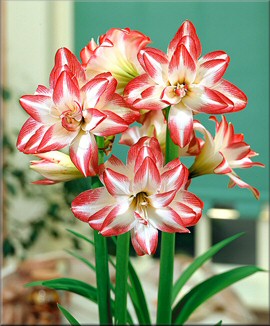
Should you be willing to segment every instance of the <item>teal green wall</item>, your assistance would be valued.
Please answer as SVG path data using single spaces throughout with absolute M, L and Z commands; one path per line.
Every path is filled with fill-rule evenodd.
M 231 204 L 238 208 L 244 216 L 252 218 L 257 215 L 262 204 L 268 200 L 269 190 L 269 2 L 75 2 L 75 47 L 77 55 L 92 37 L 96 40 L 99 35 L 103 34 L 112 27 L 137 29 L 152 38 L 152 45 L 165 51 L 169 42 L 179 27 L 185 19 L 191 20 L 195 25 L 203 47 L 203 54 L 216 50 L 224 50 L 230 55 L 231 59 L 225 78 L 235 84 L 247 94 L 249 101 L 247 108 L 241 112 L 227 115 L 227 119 L 234 123 L 236 133 L 244 133 L 246 142 L 250 144 L 252 149 L 259 153 L 257 160 L 265 164 L 266 168 L 254 168 L 237 171 L 242 179 L 256 187 L 261 191 L 261 201 L 256 201 L 248 190 L 236 187 L 232 189 L 227 189 L 228 177 L 212 175 L 195 179 L 192 184 L 191 189 L 205 201 L 207 207 L 219 203 Z M 124 161 L 128 147 L 117 145 L 114 150 Z M 207 121 L 208 117 L 201 115 L 197 117 L 213 131 L 214 123 Z

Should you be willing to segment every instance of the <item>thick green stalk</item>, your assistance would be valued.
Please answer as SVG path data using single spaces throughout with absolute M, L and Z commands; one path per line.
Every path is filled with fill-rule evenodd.
M 95 252 L 96 270 L 97 294 L 98 305 L 99 313 L 99 317 L 100 325 L 105 325 L 112 324 L 111 310 L 110 301 L 110 284 L 109 271 L 108 260 L 107 239 L 101 235 L 96 231 L 94 231 Z M 94 177 L 92 180 L 92 188 L 96 188 L 102 186 L 102 185 L 98 177 Z M 97 137 L 97 143 L 99 148 L 103 148 L 104 144 L 104 139 L 101 137 Z M 103 153 L 99 153 L 99 163 L 103 163 Z
M 117 237 L 116 260 L 116 276 L 115 299 L 115 325 L 126 325 L 127 321 L 127 297 L 128 283 L 127 285 L 128 277 L 129 250 L 130 240 L 130 233 L 128 232 Z
M 175 243 L 175 233 L 170 233 L 162 232 L 161 241 L 160 269 L 159 280 L 158 296 L 157 319 L 157 325 L 166 324 L 171 324 L 172 316 L 171 300 L 172 296 L 173 280 L 174 261 Z M 174 159 L 178 157 L 178 147 L 172 142 L 168 128 L 167 127 L 166 138 L 166 161 L 167 163 Z M 165 109 L 167 122 L 168 120 L 169 108 Z

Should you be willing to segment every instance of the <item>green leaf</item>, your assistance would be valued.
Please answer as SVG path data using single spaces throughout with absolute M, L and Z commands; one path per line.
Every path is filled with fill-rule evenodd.
M 173 310 L 173 318 L 174 324 L 181 325 L 185 322 L 194 311 L 204 302 L 219 292 L 238 281 L 251 275 L 259 271 L 264 271 L 256 266 L 242 266 L 234 269 L 214 276 L 209 278 L 205 281 L 199 284 L 193 288 L 179 301 Z
M 196 258 L 186 269 L 181 275 L 175 283 L 173 288 L 172 299 L 172 303 L 174 302 L 178 294 L 182 288 L 186 283 L 191 276 L 208 260 L 224 247 L 244 234 L 244 232 L 242 232 L 235 235 L 225 239 L 216 244 L 203 254 Z
M 91 269 L 94 271 L 96 271 L 96 268 L 95 267 L 89 260 L 82 256 L 77 253 L 74 252 L 70 250 L 66 249 L 65 251 L 67 252 L 74 257 L 81 261 L 85 264 Z
M 80 295 L 96 303 L 97 301 L 97 289 L 92 286 L 89 284 L 75 279 L 69 278 L 59 278 L 50 280 L 42 281 L 38 281 L 29 283 L 25 285 L 26 287 L 37 286 L 43 286 L 57 290 L 62 290 L 72 292 Z
M 128 291 L 134 307 L 139 323 L 139 324 L 144 325 L 151 325 L 151 321 L 149 313 L 149 311 L 145 297 L 139 278 L 130 260 L 128 266 L 129 278 L 131 286 L 128 287 Z
M 215 325 L 215 326 L 219 326 L 222 325 L 222 320 L 221 320 L 216 324 Z
M 70 229 L 66 229 L 66 230 L 75 236 L 85 241 L 86 241 L 94 246 L 94 241 L 87 237 L 77 232 Z
M 64 307 L 59 304 L 57 304 L 58 307 L 62 313 L 72 326 L 73 325 L 80 325 L 78 321 L 72 316 L 70 312 L 67 311 Z

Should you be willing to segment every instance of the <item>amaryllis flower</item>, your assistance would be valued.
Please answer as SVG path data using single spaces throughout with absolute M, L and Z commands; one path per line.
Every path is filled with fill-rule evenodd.
M 239 168 L 249 168 L 255 166 L 264 166 L 262 163 L 252 162 L 251 158 L 259 154 L 250 149 L 250 145 L 244 142 L 244 138 L 243 134 L 236 134 L 234 131 L 234 127 L 230 122 L 229 124 L 223 115 L 220 123 L 213 115 L 210 119 L 216 122 L 216 134 L 214 138 L 212 136 L 199 122 L 195 122 L 194 127 L 195 129 L 204 134 L 205 142 L 200 153 L 196 158 L 193 164 L 189 169 L 191 178 L 202 175 L 215 173 L 218 174 L 225 174 L 229 176 L 230 180 L 229 187 L 237 185 L 242 188 L 247 188 L 251 190 L 257 199 L 259 198 L 259 191 L 255 188 L 246 183 L 235 173 L 234 169 Z
M 169 45 L 167 54 L 157 49 L 148 47 L 140 51 L 138 58 L 145 72 L 141 75 L 130 82 L 125 89 L 124 93 L 126 100 L 136 108 L 140 109 L 159 110 L 171 106 L 168 121 L 168 126 L 170 130 L 172 140 L 181 147 L 185 147 L 190 141 L 192 137 L 193 123 L 193 115 L 198 113 L 219 114 L 238 111 L 244 108 L 247 103 L 247 99 L 244 93 L 234 85 L 222 78 L 228 66 L 230 60 L 228 55 L 223 51 L 215 51 L 207 54 L 200 58 L 201 52 L 201 44 L 196 32 L 194 25 L 189 21 L 185 21 L 179 29 Z
M 122 29 L 112 28 L 104 35 L 100 36 L 98 46 L 92 39 L 89 43 L 81 52 L 81 58 L 86 71 L 87 78 L 91 78 L 100 73 L 109 71 L 117 81 L 117 90 L 121 95 L 124 88 L 130 80 L 144 72 L 136 57 L 140 50 L 150 43 L 150 38 L 139 32 L 128 28 Z
M 29 154 L 43 153 L 50 151 L 59 150 L 70 145 L 70 156 L 72 161 L 79 170 L 86 176 L 91 176 L 96 174 L 98 170 L 98 151 L 95 136 L 109 136 L 117 134 L 127 129 L 129 125 L 137 118 L 138 113 L 130 109 L 129 107 L 120 95 L 115 93 L 117 82 L 110 73 L 99 74 L 82 86 L 83 75 L 81 70 L 77 70 L 77 62 L 74 57 L 68 52 L 63 50 L 57 53 L 59 61 L 55 66 L 51 74 L 50 81 L 50 89 L 40 85 L 34 95 L 25 95 L 20 99 L 20 103 L 27 113 L 31 116 L 26 122 L 22 128 L 18 138 L 17 145 L 18 149 L 23 152 Z M 66 60 L 66 64 L 62 65 Z
M 33 182 L 34 184 L 49 185 L 61 182 L 64 182 L 84 177 L 83 175 L 75 166 L 68 155 L 62 152 L 58 151 L 53 151 L 45 153 L 37 154 L 35 156 L 41 160 L 32 160 L 30 163 L 30 168 L 45 177 L 45 179 L 40 180 Z
M 104 187 L 88 190 L 80 194 L 72 203 L 72 210 L 75 216 L 85 222 L 105 236 L 119 235 L 131 231 L 132 243 L 138 255 L 155 253 L 158 241 L 158 230 L 171 233 L 178 232 L 189 232 L 188 227 L 196 224 L 201 216 L 203 204 L 199 198 L 185 189 L 188 178 L 188 170 L 177 158 L 163 167 L 163 156 L 158 141 L 154 138 L 143 137 L 134 145 L 130 148 L 126 165 L 113 155 L 105 164 L 103 173 L 101 177 Z

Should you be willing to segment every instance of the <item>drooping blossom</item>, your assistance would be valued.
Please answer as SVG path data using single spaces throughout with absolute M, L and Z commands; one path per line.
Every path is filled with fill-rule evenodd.
M 202 126 L 199 122 L 195 122 L 194 128 L 204 135 L 205 141 L 200 153 L 196 158 L 193 164 L 189 169 L 191 178 L 206 174 L 210 174 L 214 173 L 219 174 L 224 174 L 228 175 L 230 179 L 229 186 L 230 187 L 237 185 L 242 188 L 247 188 L 251 190 L 256 198 L 259 199 L 259 191 L 242 180 L 239 177 L 234 170 L 238 168 L 250 168 L 254 166 L 264 166 L 264 164 L 258 162 L 254 162 L 250 159 L 258 154 L 252 150 L 248 144 L 244 142 L 244 134 L 236 134 L 234 131 L 234 126 L 226 120 L 224 115 L 219 123 L 215 116 L 209 118 L 216 122 L 216 133 L 214 139 L 208 130 Z
M 100 73 L 109 71 L 118 82 L 117 87 L 118 93 L 122 94 L 124 88 L 129 81 L 143 73 L 143 70 L 137 58 L 138 52 L 151 42 L 150 38 L 138 31 L 127 28 L 123 29 L 113 28 L 99 38 L 99 44 L 98 46 L 92 38 L 89 43 L 81 52 L 81 57 L 84 68 L 85 66 L 87 78 L 91 78 Z
M 138 59 L 144 69 L 145 73 L 136 78 L 129 83 L 125 89 L 124 93 L 125 99 L 137 109 L 160 110 L 171 105 L 168 121 L 168 125 L 173 142 L 181 147 L 185 147 L 190 141 L 192 137 L 193 123 L 193 115 L 198 113 L 217 114 L 222 114 L 241 110 L 247 105 L 247 97 L 240 89 L 228 81 L 222 78 L 229 64 L 229 56 L 223 51 L 215 51 L 207 54 L 199 58 L 201 54 L 202 48 L 194 26 L 190 21 L 185 21 L 181 26 L 170 43 L 166 54 L 160 50 L 148 47 L 140 51 Z
M 77 169 L 70 159 L 69 155 L 59 151 L 53 151 L 45 153 L 37 154 L 35 156 L 41 160 L 32 160 L 30 163 L 30 168 L 45 177 L 45 179 L 40 180 L 33 182 L 34 184 L 47 185 L 55 184 L 56 183 L 69 181 L 74 179 L 83 178 L 83 174 Z
M 23 126 L 18 137 L 17 146 L 19 150 L 27 154 L 35 154 L 58 150 L 70 145 L 70 157 L 75 166 L 86 176 L 91 176 L 96 174 L 98 170 L 98 151 L 95 136 L 109 136 L 117 134 L 127 129 L 129 125 L 137 118 L 138 113 L 130 108 L 119 94 L 115 93 L 117 82 L 110 73 L 103 73 L 96 76 L 82 85 L 84 78 L 82 70 L 79 70 L 78 61 L 74 55 L 67 51 L 60 49 L 56 56 L 56 64 L 50 76 L 50 88 L 43 86 L 39 86 L 34 95 L 24 95 L 20 100 L 20 104 L 30 116 L 30 117 Z
M 197 223 L 201 216 L 203 204 L 198 197 L 186 190 L 186 184 L 188 180 L 188 170 L 177 158 L 164 166 L 163 161 L 163 155 L 159 143 L 155 138 L 143 137 L 129 149 L 126 165 L 114 155 L 105 163 L 101 179 L 104 185 L 103 187 L 85 191 L 75 198 L 72 204 L 72 211 L 77 218 L 85 222 L 105 236 L 119 235 L 131 231 L 132 243 L 138 255 L 153 254 L 157 248 L 158 240 L 158 230 L 171 233 L 180 232 L 189 232 L 188 227 Z

